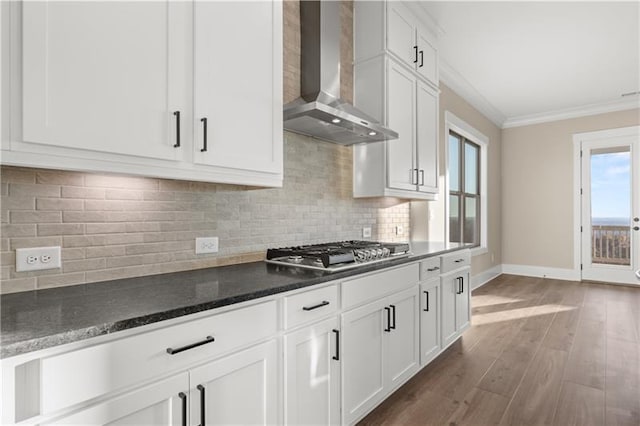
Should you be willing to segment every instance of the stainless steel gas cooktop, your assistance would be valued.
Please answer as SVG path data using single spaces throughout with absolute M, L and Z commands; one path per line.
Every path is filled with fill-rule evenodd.
M 336 242 L 283 248 L 267 249 L 266 262 L 274 264 L 292 266 L 334 272 L 388 260 L 392 258 L 405 257 L 410 254 L 410 247 L 408 243 L 388 243 L 369 241 L 351 241 Z

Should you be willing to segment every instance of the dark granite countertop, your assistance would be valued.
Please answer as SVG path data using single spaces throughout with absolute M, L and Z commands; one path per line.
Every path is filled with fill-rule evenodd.
M 109 281 L 11 294 L 0 296 L 0 358 L 6 358 L 34 351 L 90 338 L 161 321 L 330 281 L 403 264 L 457 250 L 466 247 L 459 244 L 429 243 L 412 243 L 412 255 L 350 270 L 334 273 L 281 266 L 258 262 Z

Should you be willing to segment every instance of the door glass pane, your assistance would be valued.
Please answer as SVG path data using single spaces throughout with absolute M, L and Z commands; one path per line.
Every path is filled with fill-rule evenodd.
M 465 192 L 471 194 L 478 194 L 478 154 L 479 150 L 477 145 L 469 143 L 465 143 Z
M 460 172 L 459 168 L 460 156 L 459 148 L 460 142 L 459 138 L 455 136 L 450 134 L 449 137 L 449 177 L 450 191 L 459 191 L 460 187 L 459 176 Z
M 619 265 L 630 265 L 631 250 L 630 237 L 631 185 L 631 156 L 628 147 L 623 149 L 612 149 L 594 150 L 591 154 L 591 214 L 592 232 L 591 236 L 592 254 L 592 263 Z
M 460 213 L 459 215 L 460 207 L 460 197 L 457 195 L 450 195 L 450 211 L 449 215 L 450 227 L 450 242 L 460 242 Z
M 465 197 L 465 211 L 464 234 L 464 242 L 469 243 L 478 244 L 478 203 L 476 197 Z

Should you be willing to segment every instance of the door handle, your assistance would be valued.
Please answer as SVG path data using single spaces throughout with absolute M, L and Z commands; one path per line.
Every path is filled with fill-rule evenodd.
M 420 63 L 419 67 L 423 67 L 424 63 L 423 58 L 423 52 L 421 49 L 419 53 L 420 55 Z
M 634 225 L 633 230 L 636 231 L 640 230 L 640 227 L 639 226 L 635 226 Z
M 331 303 L 328 301 L 322 301 L 321 303 L 311 306 L 304 306 L 302 309 L 305 311 L 309 311 L 329 305 Z
M 177 354 L 184 351 L 210 343 L 214 342 L 215 338 L 211 336 L 206 336 L 205 340 L 204 340 L 175 349 L 171 348 L 167 348 L 166 351 L 168 354 L 173 355 Z
M 176 117 L 176 143 L 172 146 L 174 146 L 174 148 L 180 147 L 180 111 L 174 111 L 173 115 Z
M 200 119 L 203 124 L 203 148 L 199 151 L 203 152 L 206 152 L 207 150 L 207 123 L 208 121 L 206 117 Z
M 393 325 L 388 328 L 395 330 L 396 328 L 396 306 L 394 305 L 390 305 L 390 306 L 392 310 L 392 317 Z
M 391 311 L 390 307 L 384 307 L 384 308 L 387 313 L 387 327 L 383 330 L 386 332 L 390 332 L 391 330 Z
M 181 422 L 182 426 L 187 426 L 187 397 L 185 393 L 181 392 L 178 395 L 181 400 Z
M 201 419 L 200 426 L 204 426 L 206 425 L 205 420 L 205 413 L 206 409 L 205 405 L 206 401 L 205 396 L 205 388 L 202 384 L 198 384 L 197 388 L 200 392 L 200 417 Z
M 415 168 L 411 168 L 413 169 L 410 169 L 411 179 L 411 184 L 414 185 L 418 185 L 419 181 L 418 179 L 419 173 L 419 169 Z M 415 182 L 414 180 L 415 177 Z
M 425 180 L 424 175 L 424 170 L 422 169 L 420 169 L 421 182 L 420 185 L 422 186 L 426 185 L 424 183 Z
M 423 291 L 423 292 L 426 296 L 426 301 L 425 306 L 426 306 L 424 310 L 422 311 L 428 312 L 429 310 L 429 292 L 427 291 Z
M 413 47 L 414 49 L 415 58 L 413 62 L 416 63 L 418 62 L 418 46 L 416 45 Z
M 335 333 L 336 337 L 336 354 L 337 355 L 333 356 L 333 359 L 338 361 L 341 359 L 339 358 L 340 352 L 340 331 L 336 329 L 331 330 Z

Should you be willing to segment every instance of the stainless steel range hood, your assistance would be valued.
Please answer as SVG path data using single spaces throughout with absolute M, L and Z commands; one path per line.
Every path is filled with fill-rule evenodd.
M 340 12 L 340 2 L 329 0 L 300 1 L 301 35 L 301 98 L 284 106 L 284 129 L 343 145 L 397 139 L 399 134 L 385 127 L 369 116 L 340 98 L 340 37 L 341 33 Z

